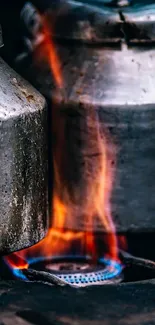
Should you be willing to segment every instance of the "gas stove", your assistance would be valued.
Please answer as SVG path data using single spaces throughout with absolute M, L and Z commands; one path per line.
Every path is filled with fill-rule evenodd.
M 106 284 L 103 287 L 99 286 L 87 287 L 79 289 L 69 286 L 61 286 L 55 283 L 54 286 L 49 285 L 48 278 L 44 283 L 42 282 L 43 278 L 36 277 L 35 281 L 30 282 L 19 281 L 1 280 L 1 284 L 0 288 L 1 296 L 0 317 L 2 324 L 10 324 L 15 321 L 19 324 L 55 324 L 69 324 L 71 323 L 80 324 L 114 324 L 154 324 L 154 295 L 155 283 L 154 279 L 146 280 L 135 282 Z M 141 273 L 141 269 L 139 269 L 139 274 Z

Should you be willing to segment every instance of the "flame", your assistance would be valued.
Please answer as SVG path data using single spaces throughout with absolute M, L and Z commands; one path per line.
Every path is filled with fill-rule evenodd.
M 55 84 L 56 82 L 57 87 L 62 88 L 63 86 L 63 81 L 61 71 L 61 66 L 60 61 L 57 54 L 56 47 L 53 40 L 52 39 L 51 30 L 49 26 L 48 25 L 48 21 L 44 16 L 41 17 L 42 25 L 42 33 L 44 36 L 39 53 L 37 52 L 35 56 L 35 60 L 40 63 L 41 62 L 44 60 L 47 61 L 51 69 L 52 74 L 54 78 Z
M 127 239 L 125 235 L 120 235 L 118 236 L 119 248 L 122 250 L 127 251 L 128 249 Z
M 17 269 L 15 268 L 20 269 L 26 269 L 28 268 L 28 264 L 25 259 L 24 259 L 21 257 L 20 256 L 18 253 L 12 253 L 12 254 L 6 257 L 5 256 L 5 260 L 7 263 L 8 264 L 14 269 L 14 268 Z
M 32 247 L 10 255 L 6 259 L 7 263 L 13 268 L 27 268 L 29 259 L 35 256 L 49 257 L 66 253 L 74 243 L 80 246 L 80 250 L 84 249 L 87 255 L 91 255 L 94 261 L 97 256 L 97 250 L 95 241 L 94 230 L 97 221 L 107 235 L 106 236 L 107 256 L 118 262 L 118 254 L 117 239 L 114 225 L 111 214 L 111 204 L 110 202 L 112 189 L 114 168 L 111 163 L 115 160 L 115 151 L 109 135 L 107 131 L 101 132 L 97 113 L 94 107 L 83 106 L 77 113 L 77 108 L 72 108 L 73 112 L 78 115 L 80 134 L 78 132 L 79 141 L 81 145 L 78 161 L 72 162 L 74 155 L 78 154 L 78 147 L 71 152 L 70 145 L 65 134 L 67 128 L 68 130 L 67 122 L 61 114 L 59 109 L 59 105 L 55 102 L 53 106 L 52 119 L 52 126 L 54 138 L 53 149 L 54 183 L 52 198 L 52 207 L 51 226 L 45 239 Z M 41 53 L 40 58 L 45 57 L 48 62 L 58 90 L 63 88 L 64 83 L 61 71 L 61 66 L 54 43 L 51 39 L 51 34 L 46 21 L 43 17 L 44 40 L 40 50 Z M 76 125 L 73 125 L 71 137 L 76 141 L 77 132 Z M 84 225 L 79 230 L 75 231 L 79 226 L 80 214 Z M 77 170 L 80 163 L 81 169 Z M 78 175 L 76 176 L 76 167 Z M 72 179 L 73 174 L 75 179 Z

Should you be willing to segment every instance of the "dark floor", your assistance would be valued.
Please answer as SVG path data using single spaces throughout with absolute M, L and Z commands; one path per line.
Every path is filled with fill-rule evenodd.
M 10 325 L 14 324 L 19 325 L 24 325 L 33 324 L 40 325 L 44 324 L 59 325 L 88 325 L 118 325 L 116 324 L 124 325 L 128 324 L 135 325 L 148 325 L 155 324 L 155 280 L 151 280 L 145 282 L 129 284 L 124 284 L 90 288 L 84 289 L 78 289 L 51 287 L 44 285 L 19 282 L 6 282 L 2 281 L 0 285 L 0 325 Z

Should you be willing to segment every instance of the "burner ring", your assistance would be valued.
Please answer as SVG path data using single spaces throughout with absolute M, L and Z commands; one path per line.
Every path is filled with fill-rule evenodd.
M 78 287 L 94 285 L 112 284 L 120 282 L 122 280 L 122 276 L 121 273 L 123 268 L 121 264 L 119 262 L 104 258 L 99 258 L 97 264 L 99 268 L 99 271 L 97 267 L 96 266 L 95 270 L 91 271 L 89 269 L 82 271 L 81 270 L 76 272 L 68 271 L 69 272 L 57 271 L 53 271 L 51 268 L 50 273 L 51 273 L 55 274 L 58 278 L 74 286 L 78 286 Z M 32 267 L 32 265 L 45 261 L 47 262 L 50 261 L 52 266 L 53 263 L 64 262 L 68 263 L 70 262 L 74 262 L 82 261 L 88 264 L 91 260 L 91 257 L 87 256 L 76 256 L 69 255 L 71 256 L 60 256 L 49 258 L 43 259 L 45 258 L 38 258 L 31 260 L 28 261 L 30 266 Z

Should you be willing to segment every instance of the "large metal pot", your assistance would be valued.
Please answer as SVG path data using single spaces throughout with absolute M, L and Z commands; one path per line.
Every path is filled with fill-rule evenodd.
M 94 121 L 99 118 L 101 126 L 108 131 L 117 148 L 116 171 L 112 199 L 112 212 L 118 232 L 127 231 L 146 231 L 155 229 L 155 201 L 154 197 L 155 187 L 154 177 L 155 173 L 155 94 L 154 87 L 155 51 L 154 47 L 155 35 L 154 31 L 155 23 L 155 16 L 153 12 L 154 5 L 143 7 L 138 11 L 136 6 L 131 8 L 123 9 L 109 9 L 102 6 L 101 10 L 81 4 L 68 2 L 67 10 L 58 11 L 58 17 L 55 21 L 55 34 L 57 38 L 58 53 L 62 64 L 62 72 L 65 82 L 65 88 L 66 100 L 57 102 L 59 119 L 65 121 L 66 146 L 65 150 L 69 153 L 70 162 L 68 167 L 68 183 L 72 179 L 78 189 L 79 198 L 84 198 L 87 192 L 89 196 L 89 188 L 85 186 L 85 169 L 80 166 L 78 157 L 81 149 L 80 144 L 87 149 L 91 147 L 91 133 L 87 126 L 87 121 L 92 114 Z M 50 99 L 54 92 L 50 69 L 43 65 L 39 67 L 31 59 L 21 62 L 17 69 L 43 94 Z M 83 219 L 78 218 L 73 229 L 84 229 Z M 92 171 L 94 166 L 98 166 L 97 158 L 89 159 Z M 90 182 L 94 180 L 97 175 L 92 172 Z M 95 230 L 103 230 L 100 224 Z M 63 45 L 58 41 L 63 39 Z M 79 207 L 82 201 L 79 200 Z M 92 152 L 96 150 L 96 146 Z
M 0 243 L 0 255 L 15 251 L 33 245 L 42 239 L 46 234 L 48 226 L 48 200 L 47 196 L 48 192 L 47 161 L 47 108 L 45 100 L 29 83 L 24 80 L 16 73 L 0 58 L 0 152 Z

